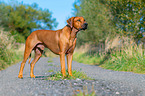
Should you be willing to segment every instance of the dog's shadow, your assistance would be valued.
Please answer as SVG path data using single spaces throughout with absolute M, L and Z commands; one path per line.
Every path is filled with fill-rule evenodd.
M 55 76 L 56 73 L 52 72 L 51 74 L 47 75 L 45 75 L 35 76 L 35 79 L 43 80 L 47 80 L 50 76 L 50 78 Z
M 36 76 L 35 79 L 43 80 L 47 80 L 48 77 L 50 77 L 50 75 L 46 76 Z

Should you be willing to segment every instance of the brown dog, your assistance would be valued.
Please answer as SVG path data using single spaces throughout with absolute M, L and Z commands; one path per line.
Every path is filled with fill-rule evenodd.
M 50 50 L 56 54 L 60 55 L 61 69 L 61 70 L 63 77 L 66 76 L 65 67 L 65 55 L 67 56 L 67 60 L 68 70 L 69 75 L 72 76 L 71 67 L 72 63 L 72 59 L 74 50 L 76 43 L 77 38 L 76 37 L 77 33 L 81 30 L 83 30 L 87 29 L 87 25 L 88 25 L 83 17 L 73 17 L 67 20 L 67 22 L 68 24 L 62 29 L 56 31 L 50 30 L 38 30 L 31 33 L 28 37 L 26 41 L 25 47 L 24 58 L 21 64 L 21 65 L 18 77 L 21 78 L 23 78 L 23 69 L 26 62 L 31 53 L 32 50 L 36 51 L 35 52 L 35 57 L 33 61 L 31 62 L 30 67 L 30 76 L 31 78 L 35 78 L 33 71 L 34 66 L 35 64 L 39 59 L 40 58 L 45 47 L 49 48 Z

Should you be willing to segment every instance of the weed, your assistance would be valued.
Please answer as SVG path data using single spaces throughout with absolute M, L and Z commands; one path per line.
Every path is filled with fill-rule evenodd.
M 83 91 L 79 90 L 73 90 L 73 94 L 74 92 L 73 96 L 96 96 L 96 91 L 95 93 L 94 85 L 92 83 L 92 88 L 90 92 L 88 92 L 88 90 L 87 86 L 83 86 Z M 71 88 L 72 86 L 72 84 L 70 83 Z M 72 89 L 73 89 L 73 88 L 72 87 Z M 78 92 L 79 92 L 79 93 L 78 94 Z
M 54 72 L 54 70 L 50 70 L 47 72 Z
M 53 64 L 49 64 L 48 66 L 55 66 Z
M 81 72 L 74 70 L 72 72 L 73 76 L 68 76 L 68 71 L 67 73 L 67 77 L 64 77 L 63 79 L 62 73 L 60 71 L 55 73 L 55 74 L 52 75 L 47 78 L 47 80 L 63 80 L 61 79 L 69 80 L 74 79 L 72 80 L 79 78 L 79 79 L 83 79 L 92 80 L 92 79 L 82 72 Z
M 48 63 L 52 63 L 54 61 L 50 60 L 49 59 Z
M 48 63 L 52 63 L 53 62 L 52 57 L 49 57 Z

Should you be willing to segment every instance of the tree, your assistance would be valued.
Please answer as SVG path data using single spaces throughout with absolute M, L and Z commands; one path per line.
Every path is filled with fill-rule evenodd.
M 95 44 L 99 44 L 100 42 L 104 42 L 107 37 L 109 37 L 113 38 L 114 34 L 117 34 L 121 36 L 125 36 L 133 38 L 136 42 L 137 43 L 142 39 L 145 34 L 145 15 L 144 17 L 145 11 L 145 1 L 143 0 L 79 0 L 74 4 L 76 16 L 84 16 L 89 24 L 89 26 L 86 32 L 81 33 L 78 37 L 80 40 L 81 45 L 83 41 L 83 43 L 90 42 Z
M 112 21 L 112 15 L 108 8 L 103 3 L 98 0 L 79 0 L 74 4 L 76 16 L 83 16 L 86 20 L 88 23 L 88 29 L 84 32 L 80 32 L 80 34 L 78 34 L 78 40 L 79 38 L 78 42 L 79 41 L 78 43 L 82 45 L 82 44 L 86 43 L 90 43 L 94 45 L 98 45 L 100 43 L 104 43 L 107 37 L 110 36 L 111 36 L 116 33 L 115 26 L 113 25 L 111 19 Z
M 4 3 L 0 3 L 0 21 L 1 19 L 0 23 L 6 30 L 10 30 L 10 31 L 13 35 L 17 35 L 18 34 L 25 37 L 26 39 L 27 37 L 30 33 L 31 32 L 35 29 L 52 29 L 57 26 L 57 24 L 56 19 L 52 18 L 51 12 L 47 9 L 43 10 L 39 8 L 37 4 L 29 5 L 24 5 L 20 4 L 10 5 Z M 18 39 L 17 37 L 16 39 Z
M 137 42 L 142 38 L 145 31 L 145 15 L 144 17 L 145 11 L 145 1 L 143 0 L 111 0 L 108 2 L 106 2 L 106 4 L 110 9 L 111 14 L 112 12 L 113 17 L 113 21 L 114 25 L 116 25 L 118 29 L 121 29 L 123 33 L 123 35 L 131 37 L 133 37 L 136 41 Z

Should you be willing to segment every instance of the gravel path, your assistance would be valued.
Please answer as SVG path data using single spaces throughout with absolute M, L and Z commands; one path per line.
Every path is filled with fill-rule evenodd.
M 52 60 L 53 62 L 48 63 L 49 58 L 48 57 L 46 58 L 42 58 L 37 62 L 35 66 L 34 73 L 36 77 L 35 79 L 30 78 L 29 74 L 30 72 L 30 67 L 31 66 L 26 63 L 25 65 L 23 79 L 19 79 L 17 78 L 21 62 L 6 69 L 7 70 L 0 71 L 0 96 L 71 96 L 76 94 L 81 91 L 86 91 L 82 89 L 86 87 L 87 87 L 88 93 L 92 92 L 92 87 L 93 85 L 97 96 L 145 96 L 145 75 L 141 74 L 137 74 L 129 72 L 122 72 L 107 70 L 101 68 L 97 66 L 81 64 L 73 61 L 73 67 L 71 67 L 75 70 L 78 70 L 84 72 L 89 76 L 95 79 L 96 80 L 82 80 L 78 79 L 74 80 L 58 80 L 60 81 L 43 80 L 52 74 L 55 74 L 52 72 L 48 72 L 49 70 L 60 71 L 60 63 L 59 58 L 53 58 Z

